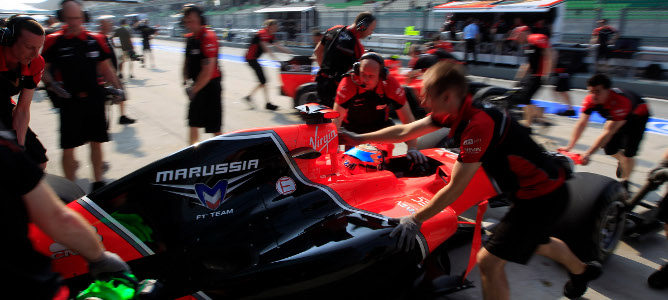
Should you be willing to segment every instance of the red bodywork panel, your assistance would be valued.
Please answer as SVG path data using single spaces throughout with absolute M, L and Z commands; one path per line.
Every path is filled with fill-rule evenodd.
M 313 182 L 329 186 L 348 204 L 359 209 L 394 218 L 410 215 L 429 203 L 435 193 L 446 185 L 457 157 L 454 153 L 441 149 L 432 149 L 422 150 L 423 154 L 443 164 L 439 168 L 439 172 L 430 176 L 397 178 L 395 174 L 388 170 L 351 175 L 340 162 L 343 154 L 339 149 L 337 128 L 332 122 L 327 124 L 309 125 L 302 124 L 270 128 L 264 128 L 239 131 L 246 132 L 273 130 L 279 135 L 290 151 L 304 147 L 311 147 L 322 155 L 317 159 L 294 159 L 304 175 Z M 430 252 L 456 232 L 458 225 L 457 215 L 498 194 L 484 170 L 480 168 L 465 191 L 455 202 L 440 213 L 423 224 L 421 231 L 427 241 Z
M 88 269 L 86 261 L 77 253 L 55 242 L 33 224 L 29 224 L 29 238 L 32 240 L 34 248 L 39 252 L 47 256 L 52 258 L 52 267 L 54 271 L 59 273 L 65 278 L 69 278 L 87 273 Z M 106 249 L 119 255 L 125 261 L 129 261 L 143 257 L 137 250 L 102 221 L 98 219 L 81 205 L 78 201 L 74 201 L 68 204 L 69 208 L 75 211 L 85 218 L 95 229 L 103 243 Z
M 315 81 L 315 75 L 309 73 L 287 72 L 281 72 L 280 76 L 282 83 L 281 88 L 283 96 L 284 95 L 294 98 L 296 94 L 298 87 L 305 83 L 307 83 Z

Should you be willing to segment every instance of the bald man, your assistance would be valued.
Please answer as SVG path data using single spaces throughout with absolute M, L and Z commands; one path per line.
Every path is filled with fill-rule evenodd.
M 371 132 L 394 125 L 389 118 L 389 109 L 395 110 L 402 123 L 406 124 L 416 121 L 407 102 L 403 87 L 399 83 L 387 70 L 384 65 L 384 59 L 376 53 L 367 53 L 361 56 L 360 61 L 353 65 L 353 71 L 344 77 L 338 87 L 334 105 L 334 110 L 338 111 L 341 115 L 334 121 L 337 126 L 356 133 L 366 133 Z M 417 149 L 415 140 L 406 141 L 408 148 L 407 156 L 412 160 L 419 163 L 425 162 L 426 158 Z

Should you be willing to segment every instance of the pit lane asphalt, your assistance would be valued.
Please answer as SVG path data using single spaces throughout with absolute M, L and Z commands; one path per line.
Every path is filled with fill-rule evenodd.
M 116 106 L 109 107 L 111 142 L 103 144 L 104 158 L 111 166 L 105 176 L 109 180 L 118 179 L 147 164 L 186 147 L 188 132 L 186 117 L 188 101 L 181 85 L 181 73 L 183 54 L 173 50 L 185 48 L 182 42 L 154 40 L 156 60 L 158 64 L 156 68 L 141 68 L 139 63 L 134 63 L 134 79 L 124 79 L 128 94 L 127 115 L 139 121 L 129 126 L 118 125 L 119 111 Z M 636 239 L 626 239 L 604 265 L 604 275 L 592 284 L 585 297 L 589 299 L 668 299 L 668 291 L 653 291 L 645 283 L 646 277 L 668 261 L 668 240 L 659 232 Z M 278 69 L 265 67 L 271 101 L 281 107 L 277 112 L 263 110 L 264 96 L 258 92 L 253 100 L 259 108 L 252 110 L 240 99 L 258 83 L 255 76 L 246 63 L 220 59 L 223 73 L 224 132 L 253 127 L 268 127 L 300 123 L 300 119 L 293 112 L 291 99 L 279 95 Z M 512 299 L 562 299 L 562 288 L 567 279 L 565 270 L 549 259 L 535 256 L 526 267 L 511 263 L 506 266 Z M 47 172 L 62 176 L 61 159 L 62 152 L 59 148 L 58 114 L 42 90 L 35 94 L 31 110 L 31 127 L 48 150 Z M 636 169 L 632 177 L 633 189 L 644 183 L 648 171 L 653 168 L 668 145 L 668 127 L 661 123 L 659 129 L 664 128 L 664 134 L 646 132 L 639 152 Z M 567 144 L 575 119 L 550 115 L 550 119 L 556 125 L 545 131 L 535 137 L 553 147 Z M 616 161 L 599 151 L 588 166 L 578 166 L 576 170 L 614 176 Z M 87 191 L 92 176 L 88 147 L 81 147 L 75 151 L 80 166 L 76 183 Z M 474 288 L 446 296 L 440 299 L 481 299 L 479 271 L 476 267 L 468 277 L 476 284 Z M 467 263 L 470 247 L 469 243 L 453 250 L 451 256 L 453 273 L 460 273 Z M 601 124 L 592 123 L 582 137 L 574 151 L 584 151 L 601 131 Z M 668 119 L 668 101 L 653 98 L 649 103 L 654 117 L 664 120 Z M 504 209 L 490 209 L 484 219 L 489 222 L 501 219 Z M 549 101 L 554 99 L 550 88 L 543 87 L 534 98 Z M 245 49 L 221 48 L 221 52 L 236 57 L 245 54 Z M 574 103 L 579 104 L 586 93 L 580 89 L 570 92 Z M 475 79 L 510 87 L 510 82 L 486 78 Z M 660 195 L 655 192 L 648 198 L 656 200 Z M 401 144 L 396 151 L 406 151 Z M 279 55 L 279 59 L 287 59 L 288 55 Z M 211 136 L 202 134 L 202 140 Z

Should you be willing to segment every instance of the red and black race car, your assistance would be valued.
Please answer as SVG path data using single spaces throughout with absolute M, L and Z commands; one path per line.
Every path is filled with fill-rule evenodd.
M 469 186 L 458 200 L 424 224 L 413 252 L 403 252 L 396 247 L 397 239 L 388 237 L 399 218 L 413 213 L 428 202 L 436 192 L 448 183 L 457 154 L 441 148 L 421 150 L 430 161 L 420 168 L 414 167 L 404 155 L 375 156 L 376 166 L 352 170 L 353 160 L 339 150 L 337 127 L 329 120 L 338 116 L 335 111 L 315 103 L 299 107 L 306 124 L 242 130 L 216 137 L 186 148 L 148 165 L 90 194 L 71 201 L 67 206 L 83 215 L 95 228 L 106 248 L 117 253 L 128 262 L 138 279 L 151 278 L 159 280 L 164 287 L 165 299 L 263 298 L 315 296 L 329 298 L 344 296 L 387 298 L 426 296 L 455 291 L 467 286 L 465 270 L 458 270 L 451 276 L 447 244 L 460 232 L 472 232 L 473 242 L 467 270 L 472 269 L 481 239 L 481 220 L 488 203 L 502 203 L 492 180 L 480 169 Z M 569 183 L 573 197 L 571 207 L 557 233 L 584 259 L 603 259 L 615 249 L 624 216 L 616 211 L 624 196 L 617 181 L 595 174 L 577 173 Z M 68 285 L 76 291 L 90 283 L 85 262 L 78 254 L 49 239 L 33 225 L 29 234 L 37 250 L 53 258 L 53 268 L 67 278 Z M 476 221 L 472 223 L 459 217 L 469 209 L 478 210 Z M 64 196 L 64 187 L 55 187 Z

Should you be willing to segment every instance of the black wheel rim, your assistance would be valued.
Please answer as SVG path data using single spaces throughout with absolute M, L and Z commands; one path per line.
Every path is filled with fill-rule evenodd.
M 611 253 L 615 248 L 622 233 L 625 220 L 624 204 L 619 201 L 612 201 L 604 210 L 600 226 L 599 239 L 599 247 L 603 253 Z

